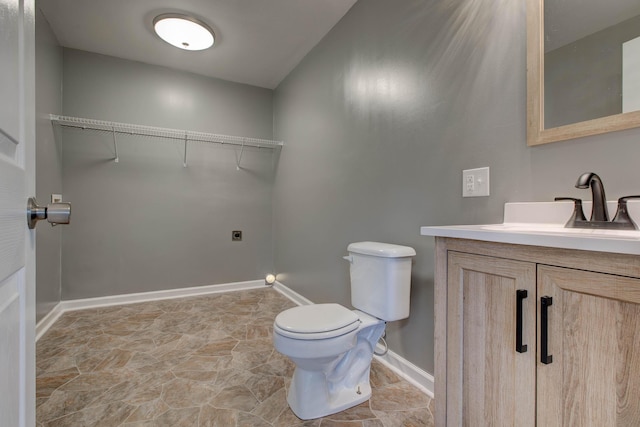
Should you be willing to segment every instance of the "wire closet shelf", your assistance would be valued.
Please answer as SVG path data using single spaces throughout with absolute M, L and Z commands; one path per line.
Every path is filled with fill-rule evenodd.
M 246 147 L 262 148 L 273 149 L 284 145 L 282 141 L 276 141 L 264 139 L 252 138 L 209 133 L 141 125 L 65 116 L 51 114 L 50 119 L 52 123 L 65 127 L 87 130 L 92 130 L 108 132 L 113 134 L 115 155 L 115 161 L 118 161 L 116 134 L 145 136 L 171 139 L 181 141 L 185 144 L 184 164 L 186 167 L 187 149 L 187 143 L 192 142 L 224 144 L 241 147 L 242 150 Z M 240 157 L 243 155 L 241 150 Z

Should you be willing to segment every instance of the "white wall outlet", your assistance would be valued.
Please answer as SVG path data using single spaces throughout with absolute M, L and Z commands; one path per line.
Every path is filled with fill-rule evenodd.
M 475 169 L 463 170 L 463 176 L 462 183 L 463 181 L 462 196 L 465 197 L 471 197 L 490 196 L 489 167 L 484 167 Z
M 58 203 L 62 202 L 62 195 L 60 194 L 51 194 L 51 203 Z

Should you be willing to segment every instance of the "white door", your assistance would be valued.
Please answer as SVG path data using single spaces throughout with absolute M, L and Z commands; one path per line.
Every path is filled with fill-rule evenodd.
M 25 427 L 35 426 L 35 232 L 28 230 L 26 219 L 26 205 L 29 194 L 35 195 L 35 127 L 34 0 L 0 0 L 0 425 L 10 427 L 18 426 Z

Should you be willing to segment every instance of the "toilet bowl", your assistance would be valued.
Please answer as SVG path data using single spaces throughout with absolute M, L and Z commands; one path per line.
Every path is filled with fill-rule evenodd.
M 375 345 L 384 333 L 385 322 L 357 310 L 352 311 L 337 304 L 318 304 L 293 308 L 278 315 L 274 324 L 274 346 L 276 350 L 290 358 L 296 366 L 288 394 L 287 400 L 293 412 L 301 419 L 312 419 L 338 412 L 361 403 L 369 399 L 371 395 L 371 388 L 369 383 L 370 367 Z M 322 319 L 335 323 L 336 318 L 354 322 L 329 330 L 321 321 L 317 323 L 318 331 L 292 331 L 292 325 L 280 316 L 287 314 L 288 320 L 295 319 L 297 315 L 304 319 L 309 309 L 311 316 L 326 316 Z
M 409 247 L 372 242 L 351 243 L 348 248 L 349 256 L 345 257 L 351 264 L 350 269 L 353 311 L 336 303 L 306 305 L 285 310 L 276 317 L 274 324 L 273 342 L 275 349 L 292 360 L 296 366 L 287 397 L 287 402 L 295 415 L 304 420 L 322 417 L 358 405 L 371 397 L 370 368 L 375 346 L 384 333 L 386 321 L 397 320 L 408 317 L 411 258 L 416 252 Z

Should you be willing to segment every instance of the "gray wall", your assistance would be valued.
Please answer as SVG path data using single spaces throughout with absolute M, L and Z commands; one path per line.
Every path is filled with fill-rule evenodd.
M 62 180 L 60 147 L 56 142 L 48 114 L 60 114 L 62 110 L 62 49 L 44 16 L 38 8 L 36 16 L 36 179 L 36 198 L 40 204 L 49 203 L 51 193 L 62 194 Z M 45 315 L 60 301 L 61 289 L 61 227 L 50 227 L 47 223 L 37 227 L 36 270 L 36 316 L 38 321 Z
M 316 302 L 334 301 L 349 304 L 348 266 L 341 258 L 349 241 L 376 240 L 413 246 L 418 254 L 413 265 L 411 315 L 408 320 L 390 323 L 388 339 L 391 349 L 429 372 L 433 372 L 433 238 L 419 236 L 419 226 L 502 222 L 503 204 L 507 201 L 548 201 L 559 195 L 590 198 L 588 191 L 572 188 L 580 172 L 595 171 L 604 179 L 609 199 L 640 192 L 640 169 L 636 166 L 639 150 L 640 129 L 531 148 L 526 147 L 526 32 L 524 2 L 493 0 L 474 2 L 459 0 L 360 0 L 275 91 L 275 136 L 286 141 L 277 170 L 274 192 L 275 265 L 279 280 Z M 461 198 L 463 168 L 491 167 L 491 197 Z
M 546 53 L 545 58 L 545 127 L 550 128 L 607 116 L 622 113 L 622 43 L 630 40 L 640 35 L 640 15 L 623 22 Z
M 241 171 L 236 170 L 236 151 L 228 146 L 193 143 L 189 145 L 187 169 L 182 166 L 183 145 L 179 142 L 132 136 L 118 136 L 119 163 L 113 162 L 113 137 L 107 133 L 64 129 L 62 133 L 63 147 L 63 181 L 65 198 L 73 204 L 72 224 L 63 231 L 63 300 L 259 279 L 272 269 L 271 205 L 274 153 L 270 150 L 245 149 Z M 64 49 L 64 115 L 129 123 L 260 138 L 272 139 L 272 91 L 203 77 L 159 67 L 73 50 Z M 231 242 L 231 231 L 244 230 L 244 241 Z

